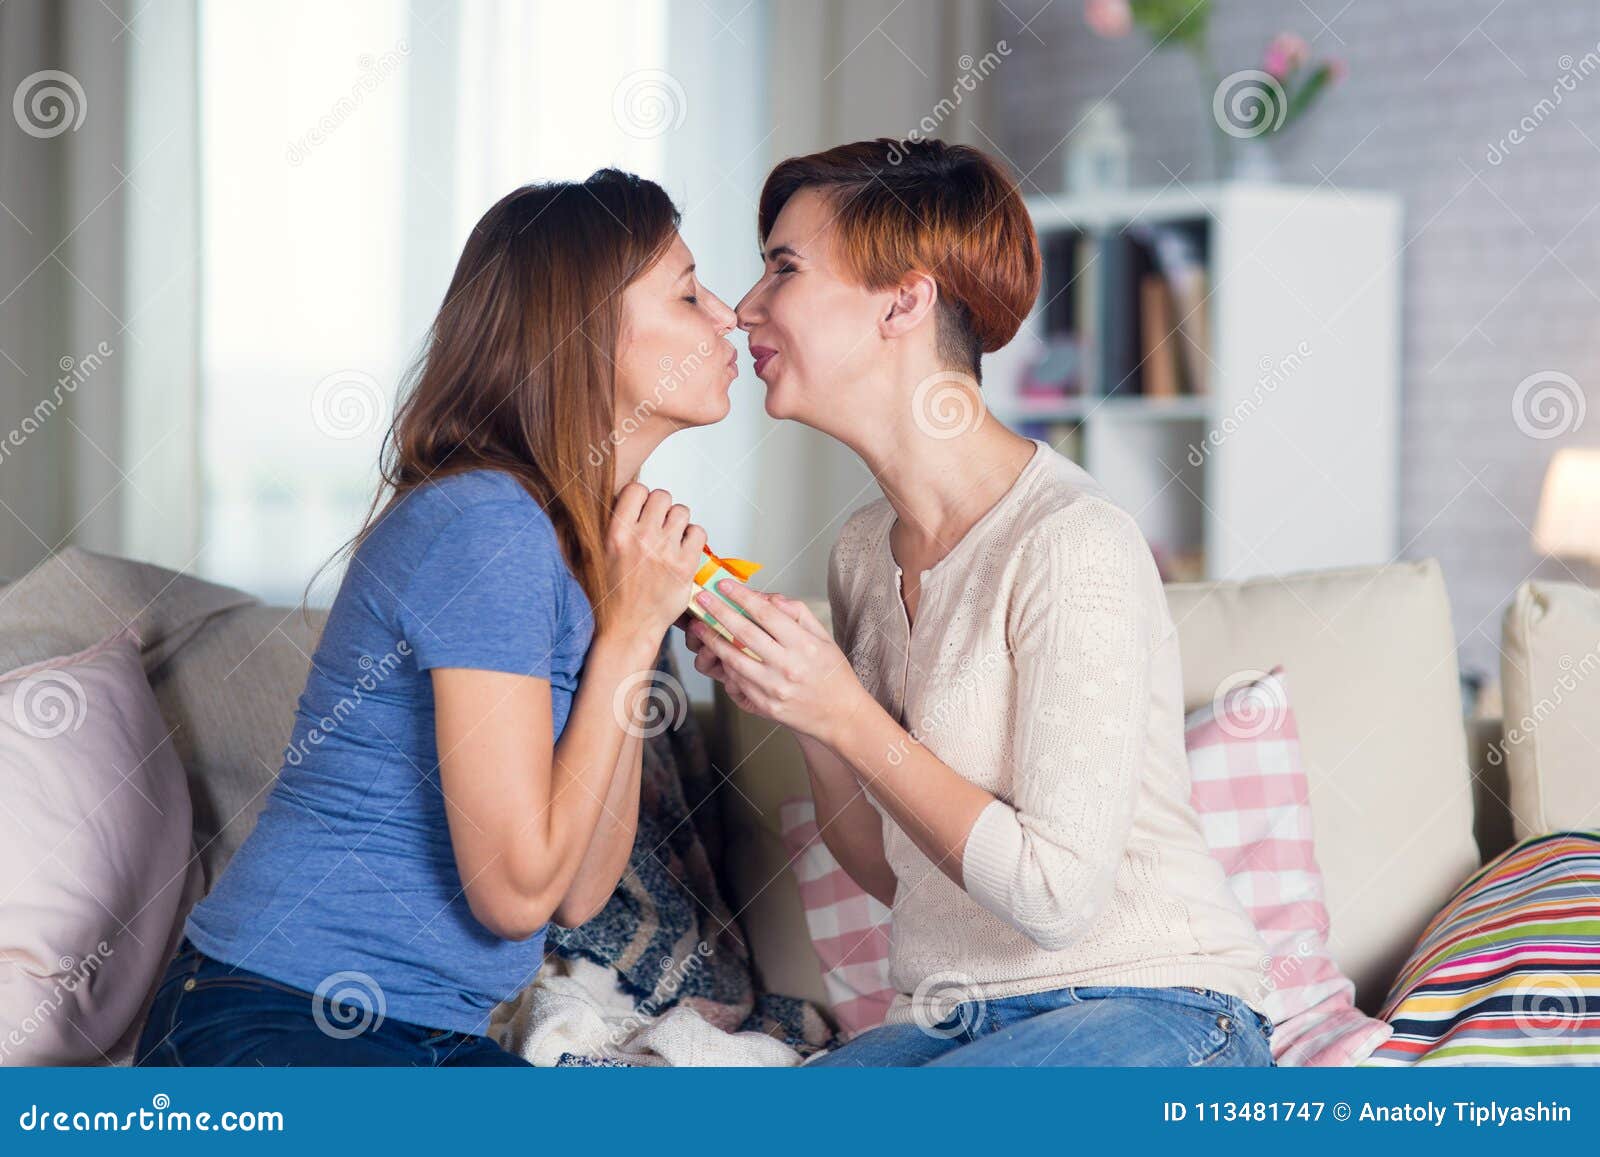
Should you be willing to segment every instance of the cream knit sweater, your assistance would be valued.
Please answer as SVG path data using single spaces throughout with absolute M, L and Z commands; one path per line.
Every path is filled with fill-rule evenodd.
M 831 553 L 829 595 L 836 637 L 868 692 L 922 744 L 958 774 L 995 795 L 969 832 L 961 868 L 965 891 L 927 859 L 878 802 L 887 859 L 897 878 L 891 932 L 892 1023 L 910 1021 L 918 1001 L 993 999 L 1075 985 L 1198 986 L 1233 994 L 1261 1008 L 1263 944 L 1206 846 L 1191 805 L 1177 636 L 1153 557 L 1134 520 L 1079 466 L 1036 439 L 1036 451 L 1013 486 L 922 579 L 914 629 L 909 630 L 888 534 L 897 516 L 883 498 L 853 513 Z

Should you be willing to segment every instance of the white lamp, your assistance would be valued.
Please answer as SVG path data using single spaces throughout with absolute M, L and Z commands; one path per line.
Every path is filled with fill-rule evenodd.
M 1600 449 L 1565 448 L 1557 452 L 1550 462 L 1544 482 L 1533 533 L 1533 544 L 1542 554 L 1561 557 L 1577 557 L 1593 562 L 1600 560 Z

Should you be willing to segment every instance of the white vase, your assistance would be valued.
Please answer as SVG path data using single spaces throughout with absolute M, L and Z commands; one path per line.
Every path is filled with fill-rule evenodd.
M 1280 168 L 1276 145 L 1270 134 L 1257 138 L 1233 141 L 1230 177 L 1235 180 L 1263 183 L 1274 183 L 1280 179 Z

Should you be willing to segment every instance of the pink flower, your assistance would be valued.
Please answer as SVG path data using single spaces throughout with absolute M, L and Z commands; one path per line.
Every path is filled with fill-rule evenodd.
M 1128 0 L 1085 0 L 1085 21 L 1096 34 L 1106 38 L 1119 38 L 1128 34 L 1132 27 L 1132 14 Z
M 1328 63 L 1330 83 L 1336 83 L 1348 75 L 1348 65 L 1341 59 L 1330 59 Z
M 1263 66 L 1266 72 L 1281 80 L 1307 60 L 1310 52 L 1309 46 L 1304 39 L 1294 33 L 1284 32 L 1275 36 L 1266 49 Z

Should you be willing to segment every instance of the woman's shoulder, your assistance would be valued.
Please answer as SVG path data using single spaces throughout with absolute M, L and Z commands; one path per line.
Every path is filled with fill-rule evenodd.
M 1103 486 L 1081 465 L 1045 444 L 1041 452 L 1048 456 L 1034 476 L 1034 482 L 1013 524 L 1018 549 L 1063 537 L 1091 536 L 1142 537 L 1132 514 L 1113 500 Z
M 426 481 L 405 494 L 385 521 L 393 520 L 401 537 L 432 539 L 448 527 L 481 524 L 491 533 L 511 524 L 540 536 L 555 531 L 550 515 L 514 476 L 502 470 L 491 468 L 477 468 Z

